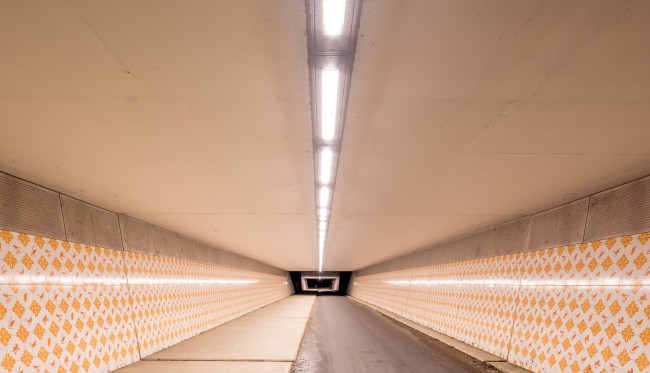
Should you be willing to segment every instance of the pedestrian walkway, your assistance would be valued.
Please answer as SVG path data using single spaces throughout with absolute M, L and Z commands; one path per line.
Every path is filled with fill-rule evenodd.
M 333 296 L 319 296 L 315 303 L 293 371 L 295 373 L 325 373 L 334 372 L 377 373 L 477 373 L 498 372 L 498 370 L 464 353 L 386 316 L 347 297 Z
M 301 341 L 315 298 L 314 296 L 290 296 L 246 315 L 149 356 L 138 362 L 117 371 L 121 373 L 136 373 L 145 372 L 168 373 L 227 372 L 288 373 L 296 358 Z

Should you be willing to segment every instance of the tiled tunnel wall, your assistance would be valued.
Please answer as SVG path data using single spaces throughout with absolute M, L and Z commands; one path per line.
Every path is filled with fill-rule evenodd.
M 0 349 L 0 371 L 15 372 L 105 372 L 118 368 L 289 295 L 290 287 L 285 272 L 241 256 L 216 249 L 149 224 L 86 204 L 74 199 L 0 173 Z
M 351 295 L 477 347 L 536 372 L 650 372 L 650 229 L 650 178 L 645 178 L 536 215 L 524 218 L 358 271 L 350 291 Z

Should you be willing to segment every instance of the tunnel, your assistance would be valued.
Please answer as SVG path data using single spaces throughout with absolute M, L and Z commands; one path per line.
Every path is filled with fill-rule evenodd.
M 650 41 L 650 0 L 0 0 L 0 372 L 23 373 L 194 373 L 203 372 L 254 373 L 650 373 Z

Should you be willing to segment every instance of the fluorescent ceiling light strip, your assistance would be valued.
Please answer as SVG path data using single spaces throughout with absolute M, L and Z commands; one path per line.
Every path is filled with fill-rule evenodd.
M 322 219 L 326 219 L 329 215 L 329 210 L 325 208 L 319 208 L 317 211 L 318 216 Z
M 343 26 L 345 18 L 345 12 L 346 0 L 322 0 L 323 4 L 323 31 L 325 35 L 341 35 L 343 30 Z
M 319 231 L 327 231 L 327 222 L 325 221 L 321 221 L 317 224 L 319 224 Z
M 322 90 L 321 95 L 321 136 L 323 141 L 331 141 L 335 139 L 336 135 L 336 129 L 337 109 L 339 86 L 339 70 L 325 70 L 322 70 L 321 79 L 321 86 Z
M 331 148 L 325 148 L 321 150 L 319 161 L 320 159 L 319 174 L 320 180 L 319 180 L 321 184 L 331 184 L 332 180 L 333 162 L 334 154 Z
M 318 203 L 319 207 L 326 208 L 328 207 L 330 203 L 331 193 L 331 189 L 328 187 L 322 186 L 319 190 Z

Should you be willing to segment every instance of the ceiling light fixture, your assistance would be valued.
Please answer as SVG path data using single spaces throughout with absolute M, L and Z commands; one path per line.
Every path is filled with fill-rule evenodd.
M 322 0 L 323 18 L 323 31 L 325 35 L 337 36 L 342 34 L 343 30 L 343 26 L 345 19 L 345 14 L 346 0 Z
M 320 221 L 319 224 L 319 231 L 327 231 L 327 221 Z
M 350 80 L 358 36 L 358 32 L 362 0 L 306 0 L 307 14 L 308 46 L 310 75 L 310 93 L 312 105 L 312 125 L 315 172 L 315 192 L 317 223 L 318 270 L 322 272 L 324 265 L 323 261 L 328 237 L 328 231 L 336 181 L 338 161 L 340 154 L 345 121 L 345 114 L 350 86 Z
M 319 196 L 318 203 L 319 207 L 326 208 L 330 206 L 331 189 L 325 186 L 324 186 L 320 188 L 319 192 Z
M 329 142 L 335 139 L 336 133 L 337 106 L 339 86 L 339 71 L 337 70 L 323 69 L 321 75 L 321 85 L 322 89 L 321 98 L 321 136 L 323 140 Z
M 320 176 L 319 180 L 321 184 L 328 184 L 332 182 L 332 175 L 334 159 L 334 154 L 332 148 L 323 148 L 320 153 L 320 163 L 319 167 L 320 171 Z

